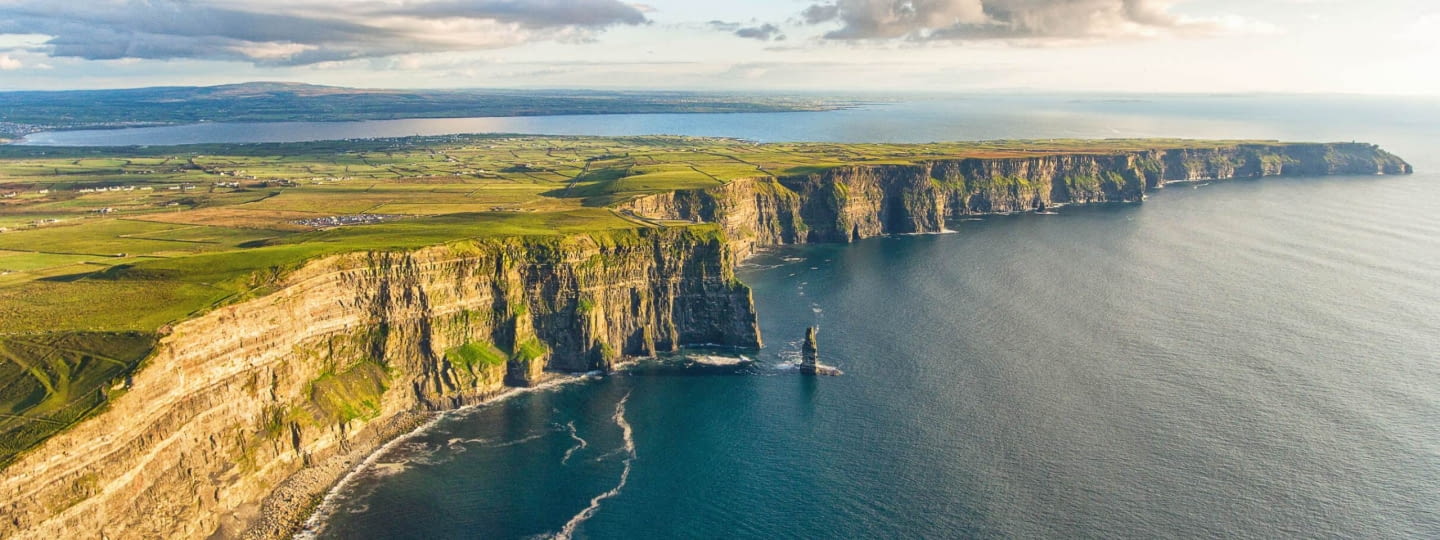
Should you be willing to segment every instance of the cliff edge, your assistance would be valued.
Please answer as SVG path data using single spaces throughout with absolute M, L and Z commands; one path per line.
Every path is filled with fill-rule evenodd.
M 297 526 L 320 493 L 301 489 L 300 500 L 260 502 L 279 485 L 304 467 L 320 467 L 333 458 L 346 462 L 415 423 L 415 412 L 442 410 L 480 402 L 512 385 L 536 384 L 545 370 L 582 371 L 607 368 L 620 356 L 643 356 L 698 343 L 758 348 L 759 336 L 749 290 L 734 278 L 734 254 L 711 228 L 672 228 L 554 239 L 466 242 L 404 252 L 355 253 L 315 260 L 287 277 L 276 293 L 223 308 L 176 326 L 128 384 L 129 390 L 98 415 L 50 439 L 6 468 L 0 483 L 0 538 L 201 538 L 218 531 L 224 536 L 278 536 Z M 344 468 L 344 464 L 318 483 L 321 493 Z
M 0 482 L 0 538 L 133 538 L 272 537 L 289 534 L 337 477 L 370 449 L 423 420 L 424 413 L 478 403 L 510 387 L 534 385 L 553 371 L 608 370 L 617 359 L 701 344 L 754 348 L 761 344 L 750 290 L 734 277 L 736 261 L 766 246 L 810 242 L 848 242 L 871 236 L 944 230 L 946 222 L 972 215 L 1028 211 L 1068 204 L 1141 201 L 1147 192 L 1173 182 L 1260 176 L 1410 173 L 1409 164 L 1373 146 L 1361 144 L 1241 144 L 1217 147 L 947 160 L 833 167 L 809 174 L 734 180 L 718 187 L 653 194 L 625 201 L 616 210 L 636 220 L 637 229 L 565 236 L 465 241 L 411 250 L 359 252 L 318 258 L 287 274 L 271 294 L 219 308 L 174 326 L 102 412 L 46 440 L 6 467 Z M 669 219 L 716 225 L 664 226 Z
M 733 181 L 716 188 L 677 191 L 641 197 L 620 205 L 624 211 L 651 219 L 719 223 L 742 257 L 766 246 L 815 242 L 848 242 L 881 235 L 945 231 L 945 223 L 977 215 L 1043 210 L 1061 205 L 1141 201 L 1149 191 L 1177 182 L 1287 176 L 1411 174 L 1411 165 L 1374 145 L 1359 143 L 1300 144 L 1256 144 L 1205 148 L 1181 148 L 1087 154 L 1048 154 L 1031 157 L 979 158 L 922 161 L 910 164 L 841 166 L 806 175 L 756 177 Z

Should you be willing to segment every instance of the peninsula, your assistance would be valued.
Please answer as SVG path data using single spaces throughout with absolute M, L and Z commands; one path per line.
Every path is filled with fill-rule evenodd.
M 1140 203 L 1148 192 L 1176 182 L 1281 176 L 1408 174 L 1410 165 L 1373 145 L 1189 140 L 1053 140 L 919 144 L 757 144 L 733 139 L 452 136 L 288 144 L 112 148 L 0 147 L 0 468 L 0 538 L 59 538 L 94 534 L 115 538 L 280 537 L 292 532 L 336 479 L 374 448 L 439 411 L 484 401 L 512 387 L 533 385 L 550 373 L 609 369 L 622 357 L 651 355 L 694 344 L 757 348 L 761 341 L 749 289 L 735 278 L 735 263 L 764 247 L 811 242 L 850 242 L 879 235 L 939 231 L 967 217 L 1098 203 Z

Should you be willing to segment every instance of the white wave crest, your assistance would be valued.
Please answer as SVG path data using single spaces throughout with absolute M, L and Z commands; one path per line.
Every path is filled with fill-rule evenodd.
M 733 366 L 748 363 L 752 361 L 750 358 L 744 356 L 734 357 L 711 355 L 695 355 L 687 357 L 689 360 L 696 363 L 711 366 Z
M 560 463 L 565 466 L 574 453 L 587 447 L 589 443 L 584 439 L 579 437 L 573 420 L 565 425 L 568 430 L 568 434 L 577 444 L 566 451 Z
M 382 445 L 363 460 L 340 480 L 324 497 L 315 511 L 306 521 L 301 529 L 294 536 L 294 540 L 314 540 L 322 532 L 326 521 L 339 510 L 346 497 L 347 489 L 355 481 L 370 471 L 377 472 L 381 470 L 377 465 L 381 457 L 394 448 L 409 441 L 419 434 L 433 427 L 445 416 L 441 413 L 435 415 L 429 420 L 413 430 Z M 397 464 L 385 464 L 388 473 L 403 471 L 404 463 Z M 392 465 L 399 465 L 400 469 L 395 469 Z
M 625 406 L 631 394 L 627 393 L 618 403 L 613 418 L 617 425 L 622 429 L 624 448 L 628 455 L 624 461 L 624 466 L 619 481 L 615 487 L 592 498 L 588 507 L 571 518 L 554 537 L 557 540 L 570 540 L 578 526 L 593 516 L 599 510 L 601 502 L 607 499 L 618 495 L 627 483 L 636 454 L 632 427 L 625 418 Z
M 590 377 L 559 377 L 532 387 L 510 389 L 482 403 L 436 414 L 426 422 L 411 431 L 392 440 L 374 450 L 337 482 L 325 495 L 321 502 L 293 538 L 297 540 L 313 540 L 323 532 L 326 521 L 340 510 L 342 505 L 349 500 L 363 498 L 359 495 L 351 497 L 354 483 L 367 476 L 367 471 L 372 470 L 389 451 L 434 428 L 442 419 L 461 417 L 527 393 L 545 391 L 571 383 L 590 380 Z M 399 472 L 392 469 L 384 472 Z

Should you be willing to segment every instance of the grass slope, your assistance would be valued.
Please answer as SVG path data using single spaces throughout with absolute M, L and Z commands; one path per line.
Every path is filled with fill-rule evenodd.
M 149 352 L 160 328 L 221 305 L 266 293 L 287 271 L 317 257 L 354 251 L 408 249 L 474 239 L 590 234 L 603 236 L 654 225 L 615 213 L 609 206 L 643 194 L 720 185 L 738 178 L 812 173 L 844 165 L 909 163 L 931 159 L 1020 157 L 1064 153 L 1108 153 L 1164 147 L 1201 148 L 1234 145 L 1237 141 L 1121 140 L 1063 140 L 917 144 L 758 144 L 732 139 L 660 137 L 597 138 L 589 137 L 451 136 L 305 143 L 121 148 L 0 147 L 0 416 L 0 463 L 101 407 Z M 341 397 L 373 393 L 384 378 L 372 366 L 337 372 L 315 383 L 316 403 L 349 402 Z M 489 365 L 499 353 L 478 346 L 449 352 L 463 365 Z M 350 419 L 373 412 L 318 406 L 316 415 Z M 545 354 L 538 344 L 515 351 L 524 358 Z

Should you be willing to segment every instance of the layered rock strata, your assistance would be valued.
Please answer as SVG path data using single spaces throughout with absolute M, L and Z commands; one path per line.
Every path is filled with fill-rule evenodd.
M 657 220 L 712 222 L 719 226 L 644 229 L 567 237 L 463 242 L 412 251 L 356 253 L 317 260 L 288 275 L 273 294 L 215 310 L 175 326 L 107 410 L 42 443 L 5 468 L 0 476 L 0 538 L 194 538 L 284 534 L 356 457 L 422 420 L 423 414 L 480 402 L 512 386 L 534 385 L 550 371 L 606 370 L 618 359 L 703 344 L 754 348 L 761 342 L 750 291 L 733 276 L 736 260 L 766 246 L 810 242 L 844 242 L 885 234 L 941 231 L 949 221 L 977 214 L 1017 212 L 1069 204 L 1140 201 L 1148 191 L 1172 182 L 1281 175 L 1404 174 L 1409 164 L 1369 144 L 1241 145 L 1219 148 L 930 161 L 907 165 L 845 166 L 810 175 L 740 179 L 717 188 L 652 195 L 628 202 L 620 211 Z
M 1357 143 L 1309 144 L 1276 144 L 1243 144 L 1210 148 L 1164 149 L 1103 154 L 1041 154 L 1031 157 L 987 158 L 924 161 L 905 165 L 859 165 L 838 167 L 812 174 L 735 180 L 717 188 L 679 191 L 643 197 L 622 205 L 622 210 L 651 219 L 720 223 L 738 253 L 743 256 L 766 246 L 814 242 L 847 242 L 880 235 L 945 231 L 946 223 L 976 215 L 1042 210 L 1061 205 L 1141 201 L 1149 191 L 1177 182 L 1282 176 L 1410 174 L 1409 164 L 1373 145 Z
M 443 410 L 480 402 L 512 385 L 534 385 L 545 371 L 606 370 L 618 357 L 648 355 L 696 343 L 758 348 L 759 336 L 749 290 L 733 277 L 734 254 L 709 227 L 612 232 L 579 237 L 461 243 L 405 252 L 358 253 L 317 260 L 288 276 L 276 293 L 219 309 L 176 326 L 133 378 L 129 390 L 98 415 L 50 439 L 6 468 L 0 483 L 0 538 L 193 538 L 240 535 L 244 528 L 262 523 L 276 531 L 289 529 L 313 501 L 316 489 L 302 490 L 288 506 L 301 507 L 298 517 L 259 519 L 259 502 L 303 467 L 322 467 L 330 458 L 353 459 L 352 454 L 397 434 L 396 425 L 414 425 L 414 411 Z M 344 467 L 318 482 L 322 492 Z

